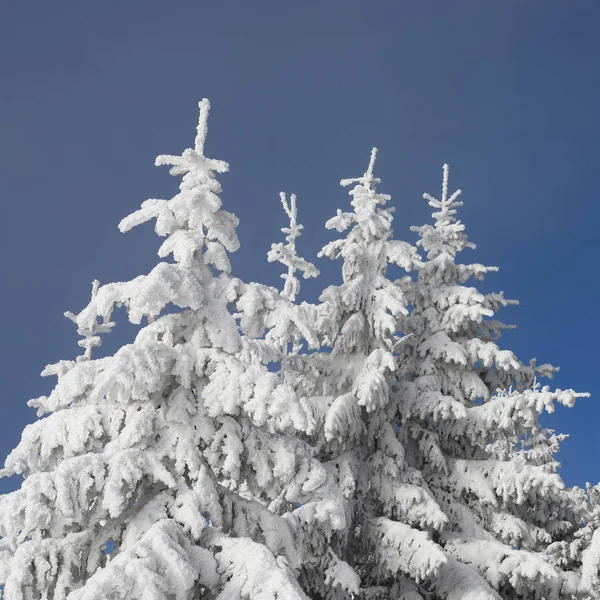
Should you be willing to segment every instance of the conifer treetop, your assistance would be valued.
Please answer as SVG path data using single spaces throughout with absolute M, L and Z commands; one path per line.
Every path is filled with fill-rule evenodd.
M 442 193 L 442 199 L 438 200 L 429 194 L 424 192 L 423 197 L 428 200 L 430 206 L 441 209 L 440 213 L 434 213 L 433 216 L 436 221 L 443 221 L 448 220 L 452 222 L 456 220 L 453 215 L 457 214 L 455 208 L 461 207 L 463 205 L 462 201 L 455 201 L 462 193 L 461 189 L 456 190 L 448 199 L 448 187 L 449 165 L 444 163 L 443 168 Z
M 194 144 L 194 149 L 189 148 L 184 151 L 181 156 L 167 155 L 159 155 L 155 160 L 155 166 L 170 165 L 174 165 L 170 172 L 173 176 L 193 170 L 190 167 L 194 166 L 208 172 L 215 171 L 219 173 L 223 173 L 229 171 L 229 164 L 224 161 L 207 158 L 204 153 L 204 148 L 208 130 L 208 117 L 210 109 L 210 103 L 208 99 L 204 98 L 198 105 L 200 110 L 197 128 L 197 133 Z
M 199 156 L 204 156 L 204 146 L 206 139 L 208 127 L 207 125 L 208 119 L 208 114 L 210 110 L 210 102 L 207 98 L 203 98 L 198 104 L 200 110 L 198 126 L 197 127 L 197 134 L 195 140 L 195 149 Z
M 374 189 L 375 185 L 382 181 L 378 178 L 373 177 L 374 165 L 378 151 L 377 147 L 373 147 L 371 153 L 369 165 L 367 170 L 362 177 L 342 179 L 340 182 L 341 186 L 345 187 L 354 183 L 359 183 L 369 190 Z
M 204 153 L 210 104 L 205 98 L 199 104 L 200 111 L 194 147 L 185 149 L 181 155 L 158 155 L 155 165 L 170 165 L 170 175 L 182 175 L 178 193 L 170 199 L 147 199 L 139 209 L 126 217 L 119 224 L 120 231 L 125 232 L 154 218 L 156 235 L 166 238 L 158 250 L 159 258 L 166 259 L 172 254 L 173 262 L 165 260 L 158 263 L 149 274 L 140 276 L 131 281 L 112 283 L 98 288 L 90 303 L 75 319 L 81 331 L 94 329 L 99 318 L 109 323 L 114 306 L 125 306 L 130 321 L 138 325 L 144 317 L 151 321 L 159 316 L 169 303 L 182 308 L 197 309 L 210 302 L 217 292 L 208 292 L 215 269 L 229 275 L 231 268 L 228 254 L 240 248 L 236 230 L 239 221 L 235 215 L 223 209 L 220 197 L 221 187 L 214 174 L 229 171 L 229 165 L 225 161 L 207 158 Z M 223 278 L 222 285 L 228 285 Z
M 449 164 L 443 164 L 442 193 L 440 200 L 427 193 L 423 194 L 424 199 L 428 200 L 429 205 L 438 210 L 432 214 L 435 224 L 416 227 L 411 227 L 411 231 L 417 232 L 422 238 L 416 243 L 427 252 L 428 259 L 433 260 L 444 255 L 454 258 L 456 254 L 466 248 L 476 249 L 475 243 L 469 242 L 464 230 L 464 224 L 455 217 L 457 208 L 463 206 L 463 202 L 456 199 L 463 193 L 459 188 L 448 197 Z
M 280 230 L 284 233 L 287 244 L 279 243 L 272 244 L 271 249 L 267 256 L 269 262 L 278 261 L 288 267 L 288 271 L 280 276 L 286 281 L 281 295 L 293 302 L 300 290 L 300 283 L 294 273 L 298 270 L 302 271 L 304 279 L 319 276 L 319 271 L 313 264 L 298 256 L 296 249 L 296 240 L 301 234 L 303 226 L 297 222 L 297 198 L 295 194 L 291 195 L 290 202 L 288 203 L 285 192 L 280 192 L 280 199 L 285 212 L 289 218 L 289 227 L 285 227 Z

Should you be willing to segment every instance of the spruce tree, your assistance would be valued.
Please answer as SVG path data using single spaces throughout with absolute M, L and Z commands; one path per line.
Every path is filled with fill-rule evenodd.
M 305 564 L 304 580 L 311 598 L 342 598 L 359 593 L 364 597 L 408 597 L 417 590 L 417 585 L 445 561 L 444 552 L 431 538 L 427 529 L 442 527 L 445 517 L 429 491 L 421 474 L 406 463 L 403 448 L 395 434 L 396 410 L 392 394 L 402 340 L 399 330 L 400 317 L 407 314 L 407 301 L 400 287 L 388 278 L 387 271 L 391 263 L 409 271 L 417 259 L 416 250 L 408 243 L 394 240 L 392 230 L 393 208 L 386 206 L 391 196 L 376 192 L 380 181 L 373 173 L 377 149 L 373 149 L 368 169 L 361 178 L 342 180 L 341 186 L 355 185 L 350 189 L 352 212 L 341 212 L 327 222 L 327 227 L 347 234 L 325 246 L 320 255 L 342 260 L 342 284 L 326 288 L 320 298 L 318 329 L 324 345 L 331 350 L 307 358 L 315 372 L 313 393 L 327 405 L 319 435 L 313 442 L 317 455 L 334 473 L 341 491 L 348 503 L 349 520 L 347 530 L 322 541 L 317 547 L 326 552 L 326 559 Z
M 57 375 L 58 383 L 49 395 L 30 401 L 42 419 L 26 427 L 19 445 L 7 459 L 2 476 L 21 474 L 25 480 L 19 490 L 0 497 L 0 582 L 7 600 L 193 599 L 206 598 L 306 598 L 295 577 L 300 564 L 293 531 L 301 520 L 285 508 L 310 503 L 319 520 L 333 520 L 332 527 L 344 528 L 343 502 L 325 468 L 312 455 L 296 432 L 307 429 L 306 414 L 292 388 L 268 369 L 270 343 L 257 343 L 249 333 L 263 334 L 262 315 L 292 341 L 300 323 L 305 339 L 313 337 L 300 310 L 274 289 L 244 283 L 230 275 L 229 253 L 238 249 L 237 217 L 222 209 L 216 174 L 228 171 L 227 163 L 204 156 L 209 102 L 203 99 L 195 145 L 178 156 L 159 156 L 155 164 L 171 166 L 170 174 L 183 176 L 179 192 L 170 200 L 149 200 L 119 224 L 122 232 L 154 218 L 156 234 L 166 238 L 158 253 L 162 260 L 147 274 L 126 282 L 94 285 L 91 302 L 77 315 L 67 314 L 77 325 L 86 352 L 75 361 L 61 361 L 44 369 L 43 375 Z M 124 306 L 130 321 L 141 326 L 134 342 L 119 349 L 114 356 L 92 359 L 92 349 L 101 343 L 100 335 L 112 329 L 113 308 Z M 292 278 L 288 278 L 288 297 L 295 286 Z M 182 310 L 166 314 L 168 304 Z
M 426 253 L 426 260 L 416 267 L 417 280 L 400 282 L 413 308 L 403 327 L 412 336 L 404 343 L 397 394 L 400 438 L 409 464 L 421 472 L 448 521 L 435 534 L 449 562 L 432 575 L 428 587 L 442 597 L 460 588 L 462 598 L 507 598 L 540 599 L 577 598 L 586 592 L 576 573 L 578 564 L 564 562 L 564 553 L 587 513 L 556 472 L 558 465 L 553 456 L 564 436 L 557 436 L 539 424 L 539 414 L 553 411 L 556 402 L 572 407 L 577 397 L 588 396 L 569 390 L 553 390 L 538 383 L 538 377 L 551 377 L 555 369 L 549 365 L 522 364 L 511 351 L 500 349 L 496 342 L 506 326 L 493 318 L 500 307 L 515 303 L 500 293 L 482 293 L 466 284 L 471 279 L 480 279 L 497 268 L 455 262 L 461 250 L 475 247 L 466 237 L 463 224 L 455 217 L 460 191 L 448 195 L 448 165 L 444 166 L 441 200 L 425 194 L 434 211 L 434 223 L 412 228 L 419 234 L 418 246 Z

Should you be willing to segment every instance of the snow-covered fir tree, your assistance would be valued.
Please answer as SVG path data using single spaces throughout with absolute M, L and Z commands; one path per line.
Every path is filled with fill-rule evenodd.
M 299 232 L 294 216 L 288 241 L 293 247 L 274 250 L 291 269 L 283 296 L 271 288 L 245 284 L 231 276 L 227 253 L 237 250 L 236 217 L 221 208 L 220 185 L 214 175 L 229 170 L 225 162 L 207 158 L 204 153 L 209 102 L 200 102 L 200 118 L 195 145 L 178 156 L 158 156 L 156 165 L 171 165 L 171 175 L 184 175 L 179 192 L 170 200 L 150 200 L 119 224 L 122 232 L 153 218 L 157 235 L 166 237 L 158 253 L 164 259 L 150 273 L 127 282 L 95 286 L 90 304 L 77 315 L 67 314 L 78 326 L 85 353 L 75 361 L 62 361 L 46 368 L 43 374 L 59 376 L 51 395 L 31 401 L 41 419 L 26 428 L 19 446 L 8 457 L 2 475 L 23 475 L 21 488 L 0 498 L 0 579 L 6 600 L 189 599 L 206 598 L 306 598 L 295 577 L 300 565 L 293 531 L 302 521 L 286 507 L 313 506 L 311 518 L 344 528 L 343 500 L 326 469 L 311 456 L 311 449 L 295 433 L 309 429 L 305 414 L 292 388 L 265 366 L 298 337 L 316 340 L 301 313 L 290 301 L 296 287 L 292 271 L 299 267 L 314 276 L 314 268 L 294 260 L 293 240 Z M 101 342 L 98 335 L 111 329 L 113 308 L 124 305 L 131 323 L 146 321 L 133 343 L 123 347 L 112 357 L 93 359 L 90 351 Z M 276 318 L 276 340 L 253 341 Z M 169 303 L 183 310 L 172 314 L 163 313 Z M 289 212 L 295 215 L 295 199 Z
M 326 225 L 345 235 L 325 246 L 321 255 L 341 261 L 342 284 L 326 287 L 316 304 L 297 301 L 301 279 L 318 276 L 317 268 L 297 254 L 296 241 L 301 233 L 295 196 L 280 195 L 289 222 L 283 242 L 273 244 L 267 259 L 285 266 L 283 290 L 232 276 L 228 254 L 238 249 L 237 218 L 222 208 L 216 174 L 227 172 L 227 163 L 204 156 L 209 102 L 203 99 L 195 145 L 178 156 L 158 156 L 156 163 L 183 177 L 178 193 L 170 200 L 149 200 L 119 224 L 122 232 L 153 219 L 157 235 L 165 238 L 153 271 L 126 282 L 93 285 L 90 303 L 78 314 L 65 313 L 77 326 L 83 355 L 48 366 L 42 374 L 59 377 L 50 395 L 30 401 L 41 419 L 27 427 L 1 474 L 24 476 L 20 489 L 0 497 L 0 587 L 6 600 L 214 600 L 344 600 L 351 598 L 403 600 L 598 599 L 600 553 L 598 489 L 567 489 L 559 476 L 555 455 L 563 437 L 541 426 L 537 417 L 558 402 L 571 407 L 580 394 L 541 387 L 537 380 L 555 372 L 549 365 L 523 364 L 496 343 L 505 326 L 493 318 L 496 310 L 511 303 L 500 294 L 483 294 L 466 283 L 496 269 L 455 262 L 459 253 L 470 245 L 456 216 L 458 192 L 448 196 L 448 170 L 445 166 L 441 200 L 425 195 L 435 210 L 433 224 L 416 228 L 419 248 L 393 238 L 390 197 L 376 191 L 375 148 L 364 176 L 340 182 L 350 188 L 352 211 L 339 211 Z M 94 358 L 93 351 L 114 327 L 113 311 L 120 306 L 139 329 L 135 340 L 108 357 Z M 407 271 L 402 279 L 391 280 L 388 265 Z
M 313 392 L 325 407 L 320 434 L 312 443 L 320 459 L 331 469 L 348 504 L 348 526 L 346 531 L 325 536 L 319 531 L 312 532 L 319 554 L 304 564 L 303 582 L 311 598 L 343 598 L 359 594 L 364 597 L 408 597 L 417 592 L 419 582 L 434 568 L 444 561 L 444 552 L 430 539 L 426 526 L 440 527 L 445 521 L 420 472 L 408 465 L 395 430 L 397 412 L 392 393 L 398 367 L 398 353 L 403 341 L 398 333 L 400 316 L 407 315 L 407 302 L 401 288 L 388 278 L 387 271 L 390 263 L 410 271 L 418 257 L 413 245 L 393 239 L 391 227 L 393 208 L 386 206 L 391 197 L 377 192 L 376 187 L 380 181 L 373 173 L 377 150 L 373 149 L 368 169 L 361 178 L 341 180 L 342 186 L 354 185 L 350 191 L 353 212 L 338 211 L 337 216 L 327 221 L 327 227 L 348 234 L 326 245 L 321 254 L 342 261 L 342 284 L 326 288 L 320 299 L 318 329 L 323 343 L 330 351 L 312 354 L 303 360 L 313 368 Z
M 413 308 L 403 327 L 411 336 L 404 345 L 397 391 L 399 438 L 405 450 L 408 464 L 422 473 L 445 518 L 432 526 L 434 537 L 444 552 L 445 563 L 428 568 L 428 587 L 437 597 L 550 599 L 582 597 L 586 592 L 577 573 L 579 566 L 565 556 L 586 512 L 556 472 L 558 464 L 553 457 L 562 439 L 540 425 L 538 418 L 543 411 L 552 412 L 556 402 L 572 407 L 576 398 L 587 395 L 540 386 L 536 377 L 551 376 L 555 369 L 548 365 L 536 366 L 534 360 L 526 367 L 509 350 L 501 350 L 496 342 L 505 326 L 493 318 L 499 308 L 513 303 L 499 293 L 484 294 L 466 284 L 470 279 L 480 279 L 497 268 L 455 262 L 458 254 L 466 248 L 474 248 L 464 233 L 464 225 L 455 217 L 460 191 L 448 195 L 448 165 L 444 166 L 441 200 L 425 194 L 434 211 L 434 223 L 412 228 L 419 234 L 418 246 L 426 253 L 426 259 L 416 267 L 417 281 L 400 281 Z

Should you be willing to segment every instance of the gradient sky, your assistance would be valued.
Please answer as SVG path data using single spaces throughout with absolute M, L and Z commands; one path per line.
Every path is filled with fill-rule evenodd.
M 232 257 L 235 271 L 242 278 L 280 286 L 279 266 L 266 263 L 266 253 L 286 221 L 277 196 L 281 190 L 298 193 L 300 220 L 306 227 L 298 249 L 324 272 L 320 280 L 304 288 L 304 299 L 314 299 L 318 290 L 336 277 L 339 266 L 313 257 L 332 236 L 323 223 L 350 200 L 338 180 L 365 172 L 372 145 L 380 149 L 375 172 L 396 208 L 395 237 L 415 241 L 409 225 L 426 223 L 431 212 L 421 194 L 439 192 L 443 162 L 451 164 L 450 186 L 463 188 L 462 219 L 477 250 L 464 252 L 463 260 L 500 266 L 500 273 L 491 276 L 484 289 L 503 290 L 522 305 L 505 309 L 500 318 L 519 327 L 501 342 L 525 361 L 534 356 L 562 368 L 551 384 L 593 393 L 571 410 L 562 409 L 544 422 L 570 436 L 559 455 L 567 484 L 600 480 L 598 429 L 600 414 L 598 292 L 599 163 L 600 158 L 599 3 L 594 1 L 366 0 L 192 2 L 136 1 L 3 2 L 0 8 L 0 188 L 2 227 L 0 260 L 2 332 L 0 419 L 0 455 L 5 456 L 18 442 L 22 428 L 36 417 L 25 401 L 49 392 L 55 380 L 37 376 L 46 364 L 78 355 L 76 328 L 61 313 L 83 309 L 94 277 L 106 284 L 145 273 L 155 264 L 159 242 L 149 224 L 121 235 L 116 224 L 148 197 L 170 198 L 179 182 L 152 164 L 157 153 L 178 153 L 193 143 L 199 99 L 212 100 L 206 154 L 230 162 L 231 172 L 220 177 L 225 207 L 239 215 L 242 250 Z M 102 353 L 112 352 L 135 334 L 119 310 L 117 329 L 106 338 Z M 18 480 L 0 480 L 0 493 L 15 488 Z

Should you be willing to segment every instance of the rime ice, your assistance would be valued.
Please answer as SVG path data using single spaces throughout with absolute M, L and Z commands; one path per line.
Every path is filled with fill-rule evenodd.
M 600 596 L 599 487 L 567 489 L 559 474 L 555 455 L 564 437 L 540 426 L 538 417 L 559 403 L 570 407 L 584 394 L 542 386 L 537 379 L 553 375 L 554 367 L 523 362 L 496 343 L 506 326 L 493 318 L 500 308 L 512 303 L 501 293 L 483 294 L 467 283 L 497 269 L 456 262 L 463 249 L 474 248 L 456 217 L 460 192 L 448 193 L 449 168 L 444 166 L 441 199 L 424 195 L 434 210 L 433 223 L 414 228 L 419 235 L 417 246 L 393 239 L 391 196 L 377 192 L 374 148 L 365 174 L 340 182 L 350 189 L 351 205 L 326 223 L 341 236 L 324 247 L 320 255 L 341 262 L 342 285 L 325 287 L 317 303 L 298 302 L 300 278 L 318 277 L 317 267 L 297 254 L 296 242 L 301 233 L 296 196 L 279 196 L 290 225 L 284 228 L 285 242 L 274 243 L 266 258 L 285 267 L 283 290 L 233 277 L 228 255 L 238 249 L 237 218 L 222 208 L 216 175 L 228 171 L 228 163 L 205 157 L 209 102 L 203 99 L 194 147 L 156 160 L 182 179 L 178 193 L 170 200 L 150 199 L 120 223 L 122 232 L 153 219 L 156 233 L 164 239 L 155 268 L 131 281 L 93 285 L 90 303 L 77 314 L 65 313 L 77 326 L 83 353 L 75 360 L 61 360 L 42 372 L 59 378 L 50 395 L 29 401 L 43 418 L 25 428 L 20 443 L 6 460 L 3 476 L 22 474 L 25 480 L 19 490 L 0 497 L 0 580 L 6 600 L 194 600 L 205 599 L 296 600 L 317 599 L 493 600 L 587 600 Z M 122 305 L 139 330 L 135 340 L 104 359 L 92 354 L 115 325 L 111 313 Z M 387 274 L 390 263 L 403 269 L 406 275 L 394 282 Z

